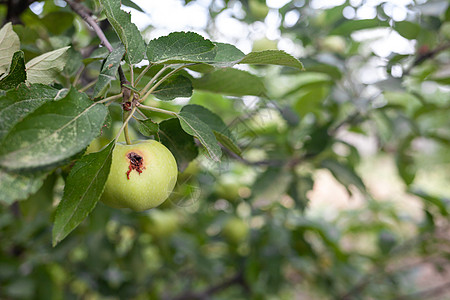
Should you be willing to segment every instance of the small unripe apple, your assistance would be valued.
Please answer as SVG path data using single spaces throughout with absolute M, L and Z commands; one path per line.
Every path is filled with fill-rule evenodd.
M 339 53 L 341 54 L 345 52 L 347 45 L 345 40 L 342 36 L 331 35 L 319 40 L 319 45 L 323 51 L 330 52 Z
M 255 52 L 259 51 L 272 50 L 278 50 L 277 41 L 273 40 L 268 40 L 270 39 L 263 37 L 265 38 L 263 38 L 253 41 L 252 51 Z
M 248 236 L 249 232 L 249 228 L 247 224 L 242 219 L 235 217 L 231 217 L 225 224 L 223 228 L 222 232 L 224 236 L 229 242 L 237 244 L 244 241 Z
M 119 208 L 128 208 L 138 211 L 143 211 L 158 206 L 168 198 L 174 187 L 176 182 L 178 173 L 176 161 L 172 154 L 165 146 L 158 142 L 153 140 L 147 140 L 143 141 L 138 141 L 131 145 L 121 143 L 117 143 L 113 151 L 111 168 L 101 200 L 106 204 L 112 207 Z
M 250 0 L 249 3 L 249 8 L 251 13 L 256 19 L 261 20 L 265 19 L 269 11 L 269 9 L 265 3 L 265 1 L 254 0 Z
M 175 211 L 171 210 L 164 210 L 156 209 L 149 212 L 148 219 L 144 226 L 144 230 L 148 233 L 157 238 L 162 238 L 167 237 L 171 235 L 178 230 L 180 224 L 178 215 Z

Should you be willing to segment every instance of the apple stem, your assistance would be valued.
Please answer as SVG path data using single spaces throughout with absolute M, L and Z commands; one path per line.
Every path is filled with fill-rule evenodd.
M 124 121 L 122 126 L 117 134 L 117 135 L 115 138 L 115 139 L 116 144 L 122 132 L 127 126 L 129 121 L 133 115 L 137 108 L 135 105 L 130 112 L 124 112 Z M 128 130 L 126 130 L 124 134 L 127 142 L 127 144 L 131 144 L 131 141 L 129 141 L 129 136 L 127 141 Z
M 128 129 L 128 121 L 125 125 L 124 130 L 124 134 L 127 145 L 131 145 L 131 142 Z

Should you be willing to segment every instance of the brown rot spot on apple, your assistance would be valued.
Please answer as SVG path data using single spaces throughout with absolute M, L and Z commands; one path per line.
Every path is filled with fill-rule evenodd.
M 138 154 L 134 152 L 130 152 L 126 155 L 130 162 L 129 163 L 129 167 L 127 172 L 126 173 L 128 181 L 129 179 L 129 175 L 132 170 L 136 170 L 140 175 L 145 168 L 143 164 L 143 157 Z

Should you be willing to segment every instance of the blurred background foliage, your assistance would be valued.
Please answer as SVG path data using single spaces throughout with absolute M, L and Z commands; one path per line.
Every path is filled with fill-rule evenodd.
M 191 99 L 178 99 L 173 102 L 147 101 L 153 105 L 176 110 L 187 102 L 203 105 L 222 117 L 236 136 L 244 152 L 241 158 L 228 153 L 221 164 L 212 163 L 201 155 L 181 173 L 174 193 L 162 207 L 141 213 L 111 209 L 100 203 L 89 217 L 57 247 L 51 248 L 51 222 L 68 170 L 57 170 L 47 178 L 43 187 L 28 199 L 10 206 L 0 205 L 0 299 L 432 299 L 450 299 L 450 226 L 449 222 L 450 172 L 450 9 L 447 1 L 410 1 L 399 8 L 396 1 L 338 1 L 327 6 L 325 1 L 297 0 L 275 6 L 262 0 L 222 1 L 185 1 L 184 5 L 201 4 L 209 10 L 209 22 L 205 32 L 213 39 L 218 35 L 215 22 L 224 14 L 257 31 L 270 22 L 277 24 L 277 38 L 265 33 L 248 37 L 254 51 L 281 48 L 298 57 L 307 70 L 299 73 L 280 67 L 255 67 L 247 70 L 261 77 L 265 84 L 267 97 L 222 95 L 197 90 Z M 60 85 L 67 86 L 84 71 L 79 79 L 84 86 L 98 76 L 102 60 L 107 55 L 98 40 L 64 2 L 56 1 L 33 2 L 34 10 L 27 8 L 31 1 L 22 1 L 12 10 L 10 1 L 0 1 L 0 14 L 5 22 L 12 20 L 27 61 L 41 53 L 68 45 L 72 46 L 70 63 L 61 75 Z M 118 41 L 95 0 L 82 1 L 97 15 L 110 40 Z M 114 135 L 121 119 L 120 107 L 110 106 L 113 123 L 95 143 L 104 144 L 102 138 Z M 377 48 L 373 45 L 387 34 L 397 37 Z M 409 44 L 414 51 L 396 50 L 395 41 Z M 124 5 L 140 10 L 132 1 L 121 1 Z M 155 28 L 148 26 L 142 34 L 151 33 Z M 369 8 L 370 14 L 359 15 L 360 11 Z M 135 138 L 142 138 L 136 129 Z

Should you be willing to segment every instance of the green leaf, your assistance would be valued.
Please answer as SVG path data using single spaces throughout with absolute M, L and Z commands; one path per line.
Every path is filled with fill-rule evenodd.
M 170 150 L 176 159 L 179 171 L 184 171 L 190 162 L 197 157 L 198 153 L 198 149 L 195 144 L 194 138 L 183 130 L 180 124 L 180 121 L 176 118 L 170 118 L 172 119 L 165 120 L 159 123 L 159 134 L 161 142 Z
M 407 21 L 404 21 L 400 22 L 396 22 L 394 27 L 397 32 L 402 36 L 407 39 L 416 39 L 419 34 L 421 30 L 421 28 L 418 24 Z
M 224 43 L 220 43 L 216 42 L 215 44 L 217 48 L 217 53 L 214 59 L 214 64 L 225 67 L 230 67 L 245 57 L 245 54 L 240 50 L 233 45 Z
M 307 195 L 308 191 L 312 190 L 314 183 L 313 179 L 309 176 L 305 176 L 299 177 L 301 176 L 294 175 L 294 179 L 291 183 L 288 189 L 288 194 L 294 201 L 299 209 L 304 212 L 306 208 L 309 201 Z
M 198 105 L 187 105 L 182 108 L 181 112 L 188 112 L 196 116 L 203 122 L 209 126 L 213 131 L 217 140 L 224 146 L 239 155 L 242 153 L 234 137 L 228 127 L 219 116 L 212 112 L 208 109 L 202 106 Z
M 281 195 L 287 192 L 290 183 L 292 179 L 292 175 L 284 169 L 280 168 L 273 167 L 269 167 L 266 171 L 259 175 L 252 187 L 254 201 L 256 206 L 262 206 L 267 205 L 274 201 L 279 201 Z
M 305 150 L 308 156 L 315 156 L 322 152 L 331 144 L 332 138 L 328 133 L 329 129 L 329 124 L 322 126 L 317 126 L 319 125 L 314 126 L 314 127 L 309 135 L 311 139 L 305 140 L 303 148 Z
M 395 157 L 396 161 L 397 168 L 400 176 L 406 185 L 409 186 L 414 182 L 415 177 L 418 170 L 417 166 L 415 164 L 414 157 L 410 153 L 411 143 L 414 137 L 413 136 L 409 136 L 402 141 L 399 146 Z
M 195 115 L 189 112 L 181 111 L 177 116 L 180 121 L 181 126 L 185 132 L 197 138 L 200 142 L 205 148 L 210 158 L 215 161 L 220 161 L 221 153 L 222 155 L 221 149 L 216 139 L 214 134 L 209 126 L 203 122 Z
M 0 75 L 7 71 L 14 53 L 20 50 L 20 41 L 18 36 L 13 30 L 11 22 L 5 24 L 0 31 Z
M 82 54 L 78 51 L 76 51 L 72 46 L 68 51 L 68 59 L 63 71 L 63 75 L 66 77 L 71 77 L 76 76 L 76 75 L 84 65 L 83 64 L 83 58 Z
M 0 89 L 7 90 L 7 89 L 16 88 L 20 83 L 25 82 L 27 77 L 25 69 L 24 53 L 21 51 L 17 51 L 19 52 L 14 53 L 8 75 L 4 77 L 0 80 Z
M 215 42 L 216 48 L 216 55 L 213 62 L 198 64 L 189 67 L 191 70 L 202 73 L 206 73 L 211 72 L 218 68 L 231 67 L 237 63 L 243 58 L 245 57 L 245 54 L 233 45 L 224 43 L 219 43 Z
M 91 63 L 95 61 L 102 60 L 106 59 L 110 53 L 106 47 L 102 47 L 95 49 L 91 54 L 90 56 L 84 59 L 83 58 L 83 63 L 86 65 Z
M 113 150 L 115 145 L 113 140 L 109 145 L 99 152 L 95 152 L 82 157 L 73 167 L 66 181 L 63 197 L 56 211 L 54 225 L 52 234 L 53 246 L 57 244 L 62 240 L 84 220 L 94 208 L 101 196 L 110 171 Z
M 425 204 L 430 204 L 436 207 L 439 211 L 442 216 L 448 216 L 450 213 L 450 209 L 448 203 L 445 199 L 431 195 L 422 191 L 418 190 L 409 190 L 409 192 L 419 197 L 420 197 L 426 201 Z
M 138 11 L 143 12 L 141 13 L 145 13 L 145 11 L 138 5 L 132 1 L 130 0 L 122 0 L 122 5 L 124 5 L 137 10 Z
M 297 59 L 291 55 L 283 51 L 279 50 L 265 50 L 267 51 L 253 52 L 246 55 L 239 63 L 242 64 L 264 64 L 285 66 L 299 69 L 300 70 L 304 70 L 302 63 Z
M 110 86 L 111 81 L 115 80 L 117 71 L 123 56 L 125 52 L 125 48 L 121 45 L 113 50 L 108 56 L 104 62 L 101 72 L 100 72 L 98 80 L 94 88 L 93 98 L 97 98 L 102 97 L 106 94 L 107 91 Z
M 40 20 L 41 22 L 49 32 L 55 35 L 60 35 L 73 26 L 74 16 L 73 12 L 67 11 L 54 11 L 56 12 L 51 12 L 47 14 L 42 18 Z
M 63 94 L 63 90 L 60 91 L 48 86 L 39 84 L 35 84 L 28 86 L 22 84 L 16 89 L 10 90 L 4 95 L 0 97 L 0 141 L 16 123 L 20 121 L 26 116 L 31 113 L 46 102 L 58 99 Z
M 121 4 L 120 0 L 100 0 L 106 14 L 108 20 L 116 32 L 124 46 L 125 45 L 127 62 L 131 64 L 137 64 L 144 58 L 145 50 L 145 43 L 136 25 L 131 22 L 131 15 L 120 9 Z
M 4 204 L 9 205 L 16 201 L 26 199 L 30 195 L 34 193 L 41 187 L 46 176 L 46 174 L 20 174 L 9 172 L 3 169 L 0 169 L 0 203 Z
M 353 32 L 358 30 L 374 28 L 379 27 L 385 27 L 389 26 L 389 22 L 385 21 L 381 21 L 377 18 L 372 19 L 354 20 L 349 20 L 345 22 L 338 26 L 329 33 L 329 35 L 345 35 L 343 36 L 349 35 Z
M 213 62 L 216 56 L 217 48 L 211 41 L 194 32 L 175 32 L 150 41 L 147 47 L 147 58 L 152 63 L 164 63 L 168 64 L 173 63 L 210 62 Z
M 339 182 L 346 188 L 349 193 L 351 193 L 347 186 L 353 185 L 361 191 L 365 193 L 366 191 L 365 186 L 363 182 L 353 169 L 349 166 L 344 165 L 334 160 L 328 159 L 322 161 L 321 166 L 328 169 Z
M 0 165 L 8 169 L 15 170 L 48 167 L 60 163 L 83 150 L 99 134 L 108 113 L 107 108 L 102 104 L 92 102 L 84 93 L 79 93 L 73 87 L 63 99 L 45 103 L 14 126 L 5 137 L 0 145 Z
M 64 68 L 67 61 L 68 54 L 67 51 L 71 46 L 69 46 L 62 48 L 49 52 L 43 54 L 30 60 L 26 65 L 27 79 L 28 83 L 37 83 L 48 84 L 52 83 L 61 72 Z
M 159 132 L 159 127 L 158 123 L 154 122 L 150 119 L 148 118 L 149 119 L 142 120 L 138 120 L 137 127 L 140 133 L 147 137 L 154 136 L 157 141 L 160 141 Z
M 193 78 L 192 82 L 194 89 L 202 90 L 217 93 L 234 96 L 240 96 L 249 95 L 262 96 L 266 91 L 264 84 L 261 78 L 245 71 L 231 68 L 227 68 L 223 69 L 220 69 L 205 75 L 199 78 Z
M 162 84 L 157 87 L 153 93 L 154 96 L 161 100 L 172 100 L 178 97 L 188 97 L 192 96 L 192 92 L 193 88 L 190 79 L 184 76 L 180 75 L 175 75 L 165 80 Z

